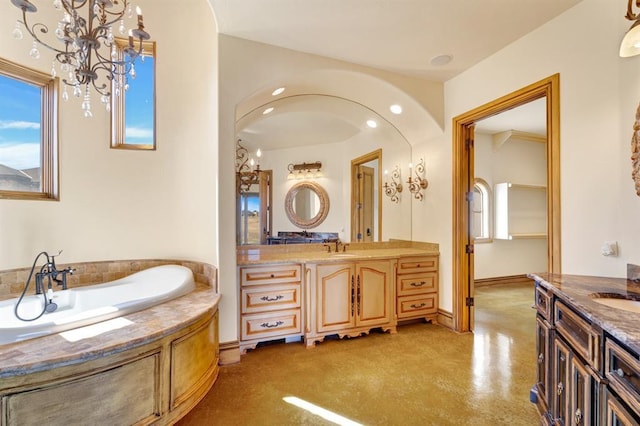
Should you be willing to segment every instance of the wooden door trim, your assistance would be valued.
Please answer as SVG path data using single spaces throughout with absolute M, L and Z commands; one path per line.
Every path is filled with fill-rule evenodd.
M 467 256 L 465 247 L 469 239 L 465 192 L 470 181 L 467 168 L 468 152 L 465 148 L 465 138 L 470 126 L 478 121 L 546 96 L 547 150 L 547 252 L 549 272 L 560 273 L 561 263 L 561 247 L 560 180 L 560 82 L 559 73 L 549 77 L 525 87 L 453 118 L 452 128 L 453 136 L 453 251 L 453 322 L 456 331 L 465 332 L 470 331 L 470 312 L 465 303 L 470 294 L 470 282 L 472 278 L 466 265 Z
M 382 174 L 381 170 L 382 166 L 382 149 L 379 149 L 351 160 L 351 178 L 350 182 L 351 198 L 351 207 L 350 211 L 351 215 L 351 242 L 357 242 L 355 227 L 355 204 L 356 202 L 354 189 L 357 184 L 357 180 L 358 166 L 369 162 L 378 159 L 377 181 L 378 187 L 377 191 L 378 193 L 378 232 L 377 241 L 382 241 Z

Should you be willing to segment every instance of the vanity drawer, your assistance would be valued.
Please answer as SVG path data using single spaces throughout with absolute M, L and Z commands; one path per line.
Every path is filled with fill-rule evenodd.
M 551 296 L 546 288 L 539 286 L 541 285 L 536 284 L 535 291 L 535 304 L 537 312 L 541 315 L 547 320 L 550 320 L 551 316 Z
M 283 285 L 260 286 L 254 287 L 246 287 L 241 289 L 242 307 L 242 314 L 249 313 L 300 308 L 300 294 L 301 286 L 298 284 L 285 284 Z
M 560 300 L 556 300 L 554 307 L 554 324 L 558 333 L 568 342 L 574 351 L 582 356 L 596 371 L 600 370 L 600 333 L 594 329 L 592 325 L 572 310 Z
M 398 296 L 402 296 L 411 295 L 434 292 L 438 290 L 438 273 L 434 271 L 434 272 L 419 274 L 413 274 L 401 275 L 397 277 L 397 292 Z
M 611 388 L 616 391 L 622 400 L 626 402 L 632 409 L 637 416 L 640 416 L 640 360 L 610 338 L 607 338 L 605 344 L 605 376 L 609 380 Z
M 426 294 L 428 295 L 408 296 L 398 297 L 397 302 L 397 313 L 398 319 L 401 319 L 409 317 L 418 317 L 437 313 L 437 294 Z
M 251 314 L 241 316 L 241 340 L 259 339 L 301 333 L 301 324 L 300 322 L 301 316 L 299 308 L 294 310 L 279 311 L 271 313 Z
M 438 271 L 438 256 L 422 256 L 420 257 L 402 257 L 398 259 L 398 274 L 419 273 L 430 271 Z
M 301 280 L 301 264 L 285 264 L 281 265 L 254 267 L 240 267 L 240 285 L 245 286 L 300 282 Z

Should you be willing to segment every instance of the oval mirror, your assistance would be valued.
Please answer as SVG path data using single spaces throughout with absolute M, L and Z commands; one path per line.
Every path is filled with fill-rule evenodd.
M 316 227 L 322 223 L 327 216 L 329 209 L 329 198 L 327 193 L 322 186 L 314 182 L 299 182 L 288 190 L 285 200 L 285 209 L 288 219 L 297 227 L 303 229 L 308 229 Z

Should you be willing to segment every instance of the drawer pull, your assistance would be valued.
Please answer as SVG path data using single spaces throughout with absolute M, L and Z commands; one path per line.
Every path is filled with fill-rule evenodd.
M 423 307 L 426 306 L 426 303 L 422 303 L 419 305 L 414 304 L 410 305 L 411 308 L 418 309 Z
M 270 278 L 275 278 L 275 275 L 274 274 L 270 274 Z
M 541 364 L 544 362 L 544 357 L 543 353 L 540 353 L 538 357 L 538 363 Z
M 420 287 L 426 284 L 425 280 L 420 282 L 412 282 L 410 285 L 414 287 Z
M 619 377 L 623 378 L 625 376 L 624 372 L 621 368 L 617 368 L 619 369 L 614 370 L 614 373 L 618 375 Z
M 278 295 L 274 297 L 266 296 L 261 297 L 260 300 L 267 301 L 267 302 L 276 301 L 283 299 L 285 297 L 282 295 Z
M 267 328 L 276 328 L 283 324 L 284 324 L 284 322 L 279 320 L 274 323 L 265 322 L 265 323 L 260 324 L 260 327 Z
M 557 395 L 559 396 L 563 393 L 564 387 L 563 383 L 561 382 L 559 382 L 557 386 Z

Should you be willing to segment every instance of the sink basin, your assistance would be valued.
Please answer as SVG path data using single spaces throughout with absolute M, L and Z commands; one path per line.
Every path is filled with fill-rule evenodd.
M 604 295 L 596 294 L 592 296 L 592 300 L 597 303 L 613 308 L 627 311 L 640 313 L 640 298 L 636 298 L 632 296 L 609 294 Z

